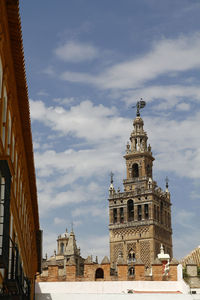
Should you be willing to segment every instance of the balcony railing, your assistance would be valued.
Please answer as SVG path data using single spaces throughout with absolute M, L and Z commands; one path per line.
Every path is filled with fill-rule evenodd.
M 16 244 L 9 237 L 9 253 L 8 268 L 5 273 L 6 275 L 4 279 L 3 287 L 1 292 L 0 294 L 0 298 L 7 299 L 15 299 L 11 297 L 18 296 L 20 297 L 16 299 L 30 300 L 30 281 L 24 274 L 21 260 L 18 248 Z

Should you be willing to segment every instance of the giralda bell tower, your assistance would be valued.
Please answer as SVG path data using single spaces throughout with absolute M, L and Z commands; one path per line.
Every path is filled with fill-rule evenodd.
M 143 128 L 144 123 L 140 115 L 140 109 L 146 105 L 144 101 L 137 102 L 137 114 L 133 124 L 134 128 L 130 137 L 130 144 L 128 143 L 126 147 L 126 153 L 124 156 L 126 163 L 126 179 L 123 180 L 124 192 L 115 191 L 113 184 L 113 177 L 111 174 L 111 182 L 109 190 L 109 219 L 110 247 L 110 260 L 113 267 L 116 267 L 118 256 L 123 257 L 124 262 L 128 263 L 132 263 L 138 260 L 143 262 L 146 267 L 150 267 L 160 250 L 161 243 L 164 247 L 164 251 L 172 257 L 172 239 L 171 216 L 171 209 L 170 194 L 168 190 L 168 181 L 166 181 L 166 187 L 165 191 L 158 187 L 156 183 L 153 179 L 153 173 L 152 173 L 154 157 L 152 156 L 151 145 L 147 146 L 147 142 L 148 138 L 146 133 Z

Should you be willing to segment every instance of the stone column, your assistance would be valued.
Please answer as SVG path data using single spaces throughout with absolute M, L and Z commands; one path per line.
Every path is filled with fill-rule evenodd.
M 144 204 L 141 205 L 141 206 L 142 220 L 145 220 L 145 215 L 144 208 Z
M 134 220 L 138 220 L 138 210 L 137 205 L 134 205 Z
M 120 223 L 120 208 L 117 208 L 117 223 Z
M 127 209 L 127 205 L 123 207 L 124 211 L 124 222 L 127 222 L 128 220 Z

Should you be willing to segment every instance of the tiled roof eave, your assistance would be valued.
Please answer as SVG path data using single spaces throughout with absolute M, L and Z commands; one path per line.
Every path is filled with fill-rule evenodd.
M 24 141 L 24 145 L 27 165 L 28 171 L 31 200 L 34 216 L 35 229 L 39 231 L 39 221 L 38 206 L 37 195 L 36 180 L 34 162 L 33 149 L 31 129 L 30 112 L 28 96 L 28 90 L 26 80 L 25 68 L 24 55 L 22 39 L 22 35 L 20 18 L 19 11 L 19 0 L 6 0 L 6 6 L 10 39 L 11 50 L 13 59 L 13 64 L 15 75 L 18 103 L 21 121 L 22 133 Z

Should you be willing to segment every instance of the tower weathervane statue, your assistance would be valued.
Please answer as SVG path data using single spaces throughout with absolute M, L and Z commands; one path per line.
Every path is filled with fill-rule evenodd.
M 136 116 L 139 117 L 140 115 L 140 109 L 144 108 L 146 105 L 146 103 L 141 97 L 140 102 L 139 100 L 135 106 L 133 106 L 133 108 L 137 107 L 137 111 Z

